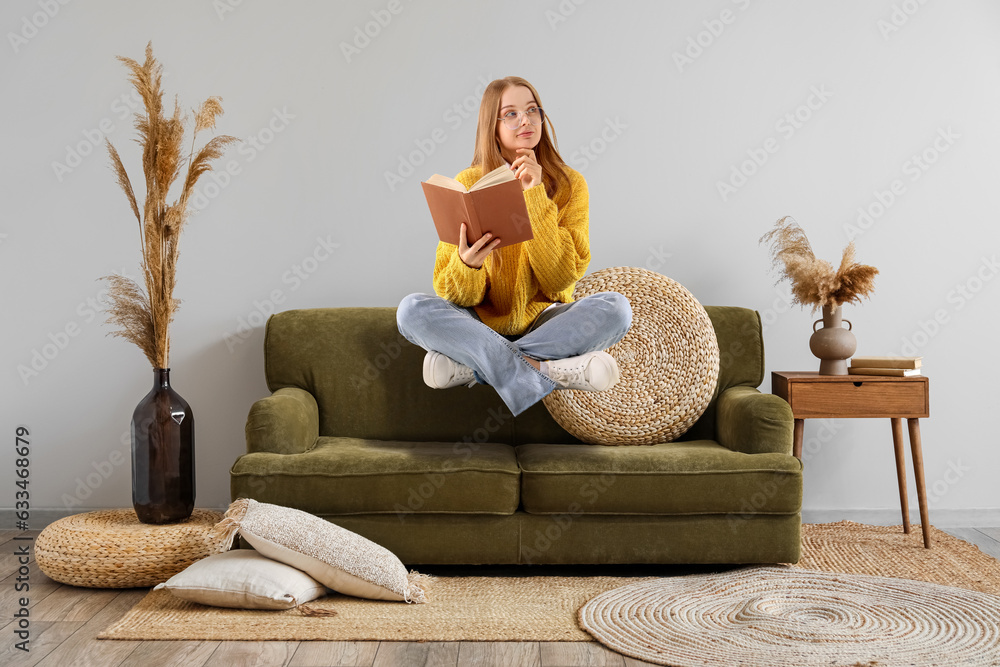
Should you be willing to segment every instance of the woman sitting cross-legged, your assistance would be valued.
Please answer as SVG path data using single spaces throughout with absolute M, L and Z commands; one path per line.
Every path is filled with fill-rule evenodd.
M 573 300 L 574 286 L 584 275 L 590 261 L 588 189 L 583 176 L 565 164 L 554 145 L 537 91 L 521 77 L 507 77 L 490 82 L 482 97 L 472 166 L 455 176 L 467 188 L 485 174 L 506 163 L 521 183 L 534 239 L 494 250 L 499 242 L 488 233 L 469 247 L 464 224 L 458 246 L 439 241 L 433 275 L 434 295 L 415 293 L 404 297 L 397 310 L 398 329 L 406 339 L 428 351 L 423 364 L 424 382 L 435 389 L 486 383 L 494 388 L 515 417 L 555 389 L 601 391 L 611 388 L 621 376 L 616 361 L 604 351 L 622 339 L 631 327 L 632 311 L 628 300 L 617 292 L 603 292 Z

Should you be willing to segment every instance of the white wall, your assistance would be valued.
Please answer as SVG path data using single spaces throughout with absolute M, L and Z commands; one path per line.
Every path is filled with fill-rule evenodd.
M 139 257 L 136 226 L 99 142 L 104 127 L 142 194 L 139 150 L 127 108 L 131 91 L 117 54 L 141 60 L 148 39 L 165 68 L 166 95 L 189 109 L 211 94 L 224 97 L 217 131 L 263 142 L 258 149 L 232 149 L 218 167 L 230 162 L 240 171 L 205 199 L 182 237 L 176 296 L 184 302 L 171 331 L 173 385 L 192 404 L 197 424 L 198 506 L 223 507 L 229 502 L 229 467 L 244 449 L 243 424 L 252 401 L 265 395 L 261 325 L 274 295 L 279 309 L 351 305 L 394 306 L 410 291 L 430 291 L 435 237 L 418 182 L 432 173 L 455 174 L 470 162 L 482 83 L 514 73 L 537 86 L 566 160 L 586 176 L 591 194 L 592 270 L 625 265 L 650 267 L 685 284 L 703 303 L 755 307 L 766 319 L 767 371 L 817 368 L 807 346 L 814 313 L 787 304 L 787 286 L 777 285 L 759 238 L 780 216 L 793 215 L 806 230 L 818 255 L 836 263 L 853 233 L 860 260 L 881 269 L 872 299 L 846 308 L 863 354 L 921 354 L 931 381 L 931 416 L 922 427 L 932 518 L 1000 508 L 993 366 L 998 310 L 998 149 L 1000 145 L 1000 4 L 989 0 L 808 2 L 743 0 L 664 2 L 293 2 L 218 0 L 161 2 L 18 0 L 0 6 L 5 156 L 1 168 L 6 213 L 0 223 L 3 314 L 0 507 L 14 507 L 14 430 L 21 424 L 31 429 L 31 508 L 74 509 L 130 505 L 128 427 L 132 409 L 151 386 L 150 366 L 135 347 L 116 337 L 87 304 L 103 297 L 101 276 L 123 270 L 136 276 Z M 806 422 L 805 510 L 897 510 L 888 421 Z M 723 198 L 717 185 L 765 145 L 777 150 L 735 191 Z M 898 178 L 896 199 L 873 222 L 858 226 L 858 208 L 874 207 Z M 392 188 L 385 177 L 402 162 L 423 162 Z M 922 154 L 935 161 L 922 172 L 911 161 Z M 314 271 L 303 281 L 292 273 L 304 264 Z M 343 46 L 357 40 L 363 47 L 346 57 Z

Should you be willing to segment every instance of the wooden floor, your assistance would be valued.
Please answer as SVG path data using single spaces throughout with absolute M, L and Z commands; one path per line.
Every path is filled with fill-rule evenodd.
M 15 649 L 17 622 L 6 623 L 0 633 L 0 665 L 63 667 L 90 665 L 105 667 L 128 665 L 151 667 L 180 664 L 185 667 L 218 666 L 385 666 L 503 665 L 531 667 L 598 666 L 634 667 L 650 663 L 627 658 L 594 642 L 264 642 L 126 641 L 97 640 L 93 637 L 124 614 L 148 592 L 144 590 L 91 590 L 57 584 L 40 572 L 32 559 L 30 566 L 30 653 Z M 18 607 L 18 564 L 13 536 L 31 534 L 0 530 L 0 623 L 12 618 Z M 979 546 L 985 552 L 1000 559 L 1000 528 L 944 528 L 951 534 Z

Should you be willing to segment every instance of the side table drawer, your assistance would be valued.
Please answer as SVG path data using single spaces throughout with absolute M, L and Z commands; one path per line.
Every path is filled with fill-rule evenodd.
M 864 380 L 840 382 L 799 382 L 789 387 L 789 403 L 793 408 L 794 418 L 836 417 L 903 418 L 929 416 L 927 382 L 911 382 Z

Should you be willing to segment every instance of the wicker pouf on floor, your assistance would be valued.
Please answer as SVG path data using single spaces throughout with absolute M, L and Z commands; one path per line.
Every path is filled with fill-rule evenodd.
M 229 548 L 211 539 L 212 528 L 224 517 L 222 513 L 209 510 L 195 509 L 187 521 L 170 524 L 156 525 L 140 523 L 133 509 L 112 509 L 84 513 L 57 520 L 42 530 L 35 543 L 35 558 L 41 570 L 53 580 L 70 585 L 95 588 L 117 588 L 150 587 L 163 582 L 198 560 Z

